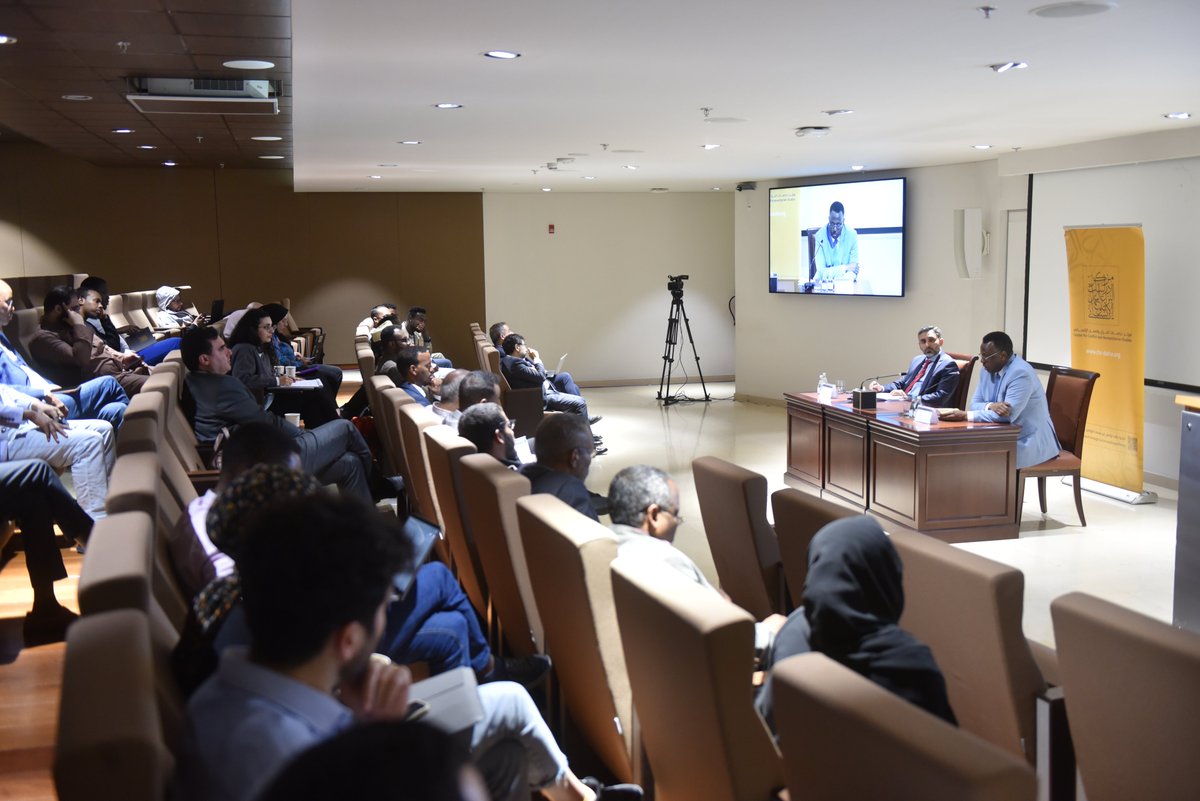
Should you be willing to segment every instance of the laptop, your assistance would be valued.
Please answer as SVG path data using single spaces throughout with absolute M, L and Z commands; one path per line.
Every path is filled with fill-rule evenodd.
M 413 557 L 408 566 L 393 576 L 393 588 L 402 600 L 413 583 L 417 569 L 427 561 L 437 541 L 443 538 L 443 534 L 439 527 L 415 515 L 410 514 L 403 527 L 402 534 L 408 540 L 413 552 Z
M 563 367 L 566 359 L 569 353 L 564 353 L 559 359 L 553 372 L 555 374 L 562 372 Z
M 224 318 L 224 299 L 217 299 L 212 301 L 208 322 L 211 324 Z

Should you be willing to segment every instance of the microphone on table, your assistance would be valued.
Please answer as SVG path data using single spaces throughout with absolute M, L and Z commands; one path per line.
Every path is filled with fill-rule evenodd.
M 873 381 L 877 381 L 882 378 L 902 378 L 907 375 L 907 371 L 903 371 L 893 374 L 885 374 L 873 377 L 869 377 L 865 379 L 860 383 L 859 388 L 860 390 L 865 388 L 868 383 Z

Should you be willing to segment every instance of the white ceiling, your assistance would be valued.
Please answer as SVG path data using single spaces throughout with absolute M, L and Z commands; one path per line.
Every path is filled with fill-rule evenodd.
M 995 0 L 990 20 L 977 9 L 986 0 L 742 0 L 353 0 L 293 0 L 294 183 L 297 191 L 567 191 L 730 190 L 736 181 L 841 173 L 860 163 L 867 171 L 992 159 L 1015 148 L 1031 149 L 1200 125 L 1200 0 L 1122 0 L 1105 14 L 1052 20 L 1029 13 L 1047 0 Z M 825 139 L 796 138 L 795 127 L 828 124 L 833 130 Z M 480 55 L 495 47 L 523 53 L 516 61 L 498 61 Z M 1026 60 L 1030 68 L 996 75 L 988 64 Z M 1198 115 L 1185 122 L 1165 120 L 1162 114 L 1184 109 Z M 582 153 L 555 172 L 544 164 Z M 434 109 L 441 100 L 464 104 L 458 111 Z M 851 108 L 855 114 L 829 117 L 822 110 Z M 743 122 L 705 121 L 702 106 L 715 118 L 738 118 Z M 402 139 L 421 139 L 420 146 L 399 145 Z

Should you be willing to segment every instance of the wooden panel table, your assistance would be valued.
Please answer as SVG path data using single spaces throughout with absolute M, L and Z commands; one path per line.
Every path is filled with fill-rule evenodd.
M 882 518 L 886 527 L 903 527 L 953 542 L 1017 537 L 1015 444 L 1020 427 L 1005 424 L 938 421 L 927 425 L 903 416 L 906 401 L 881 401 L 878 410 L 856 410 L 845 395 L 827 404 L 818 403 L 816 393 L 785 394 L 788 406 L 788 464 L 786 477 L 791 485 Z

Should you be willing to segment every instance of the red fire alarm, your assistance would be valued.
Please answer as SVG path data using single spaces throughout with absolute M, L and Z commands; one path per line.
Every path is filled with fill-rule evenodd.
M 555 232 L 555 226 L 553 223 L 549 224 L 548 225 L 548 234 L 553 235 Z

